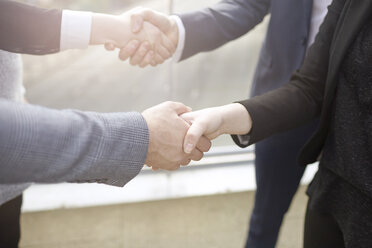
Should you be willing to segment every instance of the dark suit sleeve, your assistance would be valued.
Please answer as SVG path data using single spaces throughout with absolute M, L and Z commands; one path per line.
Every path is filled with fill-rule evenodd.
M 60 36 L 62 12 L 61 10 L 51 10 L 43 9 L 12 1 L 0 1 L 0 49 L 16 53 L 39 54 L 46 54 L 58 52 L 60 47 Z
M 262 21 L 265 16 L 269 11 L 271 0 L 226 0 L 218 3 L 211 7 L 200 10 L 182 14 L 179 15 L 185 27 L 186 33 L 184 50 L 181 59 L 185 59 L 197 53 L 205 51 L 209 51 L 217 48 L 232 40 L 233 40 L 245 34 Z
M 233 136 L 235 143 L 241 147 L 245 147 L 277 133 L 289 130 L 308 122 L 320 115 L 324 94 L 327 77 L 331 45 L 340 14 L 345 4 L 345 0 L 334 0 L 322 25 L 314 43 L 309 49 L 303 65 L 292 77 L 290 82 L 278 89 L 257 97 L 247 100 L 239 102 L 244 105 L 251 116 L 253 123 L 248 144 L 242 144 L 236 136 Z

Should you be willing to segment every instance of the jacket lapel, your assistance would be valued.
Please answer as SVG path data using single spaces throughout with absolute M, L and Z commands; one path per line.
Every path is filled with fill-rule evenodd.
M 330 60 L 329 64 L 327 82 L 326 84 L 319 129 L 309 142 L 306 145 L 301 152 L 298 160 L 300 164 L 304 165 L 315 162 L 322 149 L 330 125 L 332 104 L 338 81 L 339 69 L 342 63 L 343 59 L 347 52 L 349 47 L 352 43 L 366 22 L 372 15 L 372 0 L 349 0 L 345 3 L 345 7 L 341 15 L 340 20 L 336 29 L 336 33 L 333 40 L 330 52 Z
M 323 108 L 329 106 L 333 99 L 333 95 L 335 91 L 338 79 L 339 69 L 342 63 L 343 59 L 347 52 L 350 46 L 358 34 L 365 23 L 372 15 L 372 0 L 350 0 L 348 5 L 345 10 L 343 19 L 340 22 L 335 35 L 333 43 L 334 45 L 331 47 L 330 56 L 329 73 L 325 90 L 325 95 Z M 325 109 L 328 113 L 327 108 Z

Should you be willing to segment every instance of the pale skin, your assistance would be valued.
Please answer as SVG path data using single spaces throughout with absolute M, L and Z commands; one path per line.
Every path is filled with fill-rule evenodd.
M 204 136 L 211 140 L 223 134 L 230 134 L 243 135 L 249 133 L 252 127 L 252 121 L 250 116 L 245 107 L 237 103 L 186 113 L 181 115 L 191 126 L 186 134 L 183 145 L 185 153 L 191 153 L 195 148 L 200 139 Z M 131 22 L 132 32 L 136 33 L 140 32 L 146 23 L 150 22 L 158 28 L 165 34 L 176 48 L 178 44 L 178 37 L 179 33 L 178 26 L 174 19 L 164 14 L 149 9 L 139 8 L 131 17 Z M 146 50 L 146 44 L 137 42 L 136 40 L 132 40 L 127 46 L 120 48 L 121 59 L 125 60 L 131 57 L 131 64 L 143 67 L 150 65 L 155 66 L 154 62 L 149 51 Z
M 200 138 L 204 136 L 210 140 L 212 140 L 223 134 L 227 134 L 244 135 L 249 133 L 252 127 L 252 119 L 244 106 L 238 103 L 235 103 L 222 106 L 204 109 L 198 111 L 186 113 L 180 116 L 192 125 L 185 136 L 184 143 L 184 149 L 185 153 L 191 153 L 200 139 Z
M 142 114 L 147 124 L 149 132 L 149 143 L 146 164 L 154 169 L 174 170 L 189 164 L 193 160 L 200 160 L 203 156 L 211 147 L 211 142 L 205 137 L 201 137 L 191 152 L 185 153 L 183 147 L 184 138 L 190 126 L 191 125 L 179 116 L 192 110 L 190 108 L 181 103 L 169 102 L 165 102 L 144 111 Z M 118 16 L 94 13 L 92 17 L 92 24 L 90 41 L 90 45 L 99 45 L 103 44 L 111 50 L 116 48 L 125 46 L 132 40 L 130 46 L 142 44 L 142 48 L 146 49 L 146 54 L 151 54 L 151 63 L 155 64 L 160 63 L 167 59 L 174 53 L 175 47 L 173 42 L 155 26 L 147 22 L 142 25 L 140 30 L 134 34 L 131 30 L 131 16 L 139 10 L 135 9 Z M 126 54 L 120 53 L 120 58 L 126 57 Z
M 167 43 L 167 46 L 173 46 L 175 50 L 169 49 L 167 50 L 170 52 L 169 56 L 160 56 L 157 52 L 150 49 L 149 41 L 140 42 L 138 39 L 133 39 L 124 46 L 119 46 L 108 41 L 105 46 L 107 50 L 112 50 L 116 48 L 120 48 L 120 52 L 119 55 L 120 59 L 124 61 L 130 58 L 130 64 L 134 66 L 145 67 L 149 65 L 156 66 L 162 63 L 173 55 L 178 44 L 178 38 L 179 32 L 177 24 L 175 20 L 164 14 L 150 9 L 142 8 L 136 8 L 131 14 L 131 30 L 133 34 L 141 33 L 144 27 L 150 23 L 156 27 L 162 34 L 166 36 L 171 45 Z
M 192 110 L 190 108 L 181 103 L 171 102 L 166 102 L 145 110 L 142 114 L 148 124 L 150 139 L 146 164 L 155 170 L 160 169 L 175 170 L 181 167 L 180 166 L 188 165 L 192 160 L 197 161 L 203 157 L 203 153 L 208 151 L 211 146 L 211 142 L 205 137 L 200 137 L 191 151 L 187 153 L 184 152 L 183 145 L 184 138 L 191 125 L 179 116 Z
M 133 48 L 141 45 L 142 49 L 146 49 L 146 56 L 151 57 L 150 63 L 158 64 L 172 56 L 176 48 L 171 40 L 155 26 L 148 22 L 142 24 L 141 30 L 135 33 L 131 31 L 132 16 L 137 13 L 138 9 L 134 9 L 118 16 L 98 13 L 94 13 L 92 19 L 92 27 L 91 32 L 90 45 L 98 45 L 105 44 L 105 46 L 108 50 L 112 50 L 116 48 L 127 47 L 127 49 Z M 126 55 L 122 53 L 119 54 L 120 59 L 126 59 Z M 136 50 L 139 55 L 142 50 Z M 132 64 L 137 63 L 135 60 Z

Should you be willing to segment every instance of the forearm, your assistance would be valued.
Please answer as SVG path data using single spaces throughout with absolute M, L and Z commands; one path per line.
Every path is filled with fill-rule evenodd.
M 100 45 L 104 44 L 109 41 L 119 47 L 122 44 L 118 44 L 117 41 L 122 41 L 120 42 L 125 43 L 129 41 L 131 37 L 129 31 L 129 25 L 130 21 L 129 18 L 125 18 L 113 15 L 94 13 L 92 16 L 92 25 L 90 39 L 90 45 Z
M 0 49 L 17 53 L 44 54 L 58 52 L 60 47 L 60 33 L 62 10 L 50 10 L 38 8 L 11 1 L 0 1 Z
M 0 1 L 0 41 L 0 49 L 12 52 L 40 55 L 54 53 L 64 50 L 71 49 L 81 49 L 85 48 L 89 45 L 99 45 L 103 44 L 107 41 L 112 41 L 116 44 L 120 41 L 121 45 L 128 42 L 131 34 L 129 28 L 129 17 L 77 11 L 63 10 L 49 10 L 10 1 Z
M 183 23 L 186 31 L 184 51 L 181 59 L 185 59 L 199 52 L 208 51 L 215 49 L 245 34 L 255 27 L 259 23 L 260 23 L 269 11 L 271 0 L 265 0 L 259 1 L 255 0 L 235 0 L 231 1 L 221 1 L 211 7 L 196 11 L 180 14 Z
M 148 144 L 148 132 L 146 123 L 142 116 L 138 113 L 101 114 L 76 111 L 59 111 L 30 105 L 18 104 L 6 101 L 0 101 L 0 121 L 1 125 L 0 136 L 0 179 L 1 183 L 16 183 L 31 182 L 52 183 L 69 181 L 76 182 L 99 182 L 113 185 L 122 186 L 138 174 L 145 162 Z
M 310 121 L 322 114 L 327 113 L 328 109 L 322 109 L 323 103 L 325 97 L 328 77 L 328 72 L 330 57 L 330 52 L 335 30 L 338 24 L 340 14 L 344 6 L 345 0 L 334 0 L 322 25 L 313 45 L 309 49 L 304 62 L 300 70 L 293 75 L 289 83 L 274 91 L 241 102 L 246 108 L 252 119 L 252 129 L 250 133 L 249 142 L 240 142 L 237 137 L 233 137 L 238 146 L 244 147 L 269 137 L 275 134 L 293 129 Z

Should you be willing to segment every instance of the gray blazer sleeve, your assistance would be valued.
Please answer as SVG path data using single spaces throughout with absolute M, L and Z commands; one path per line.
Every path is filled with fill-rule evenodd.
M 123 113 L 102 114 L 69 110 L 54 110 L 41 107 L 23 104 L 19 104 L 4 100 L 0 100 L 0 184 L 32 182 L 43 183 L 72 182 L 95 182 L 118 186 L 123 186 L 140 172 L 146 159 L 149 136 L 146 122 L 141 114 L 135 112 Z
M 182 14 L 179 15 L 185 27 L 186 34 L 184 50 L 182 55 L 181 60 L 185 59 L 197 53 L 205 51 L 209 51 L 217 48 L 232 40 L 233 40 L 245 34 L 259 24 L 269 12 L 271 0 L 224 0 L 211 7 L 200 10 Z

